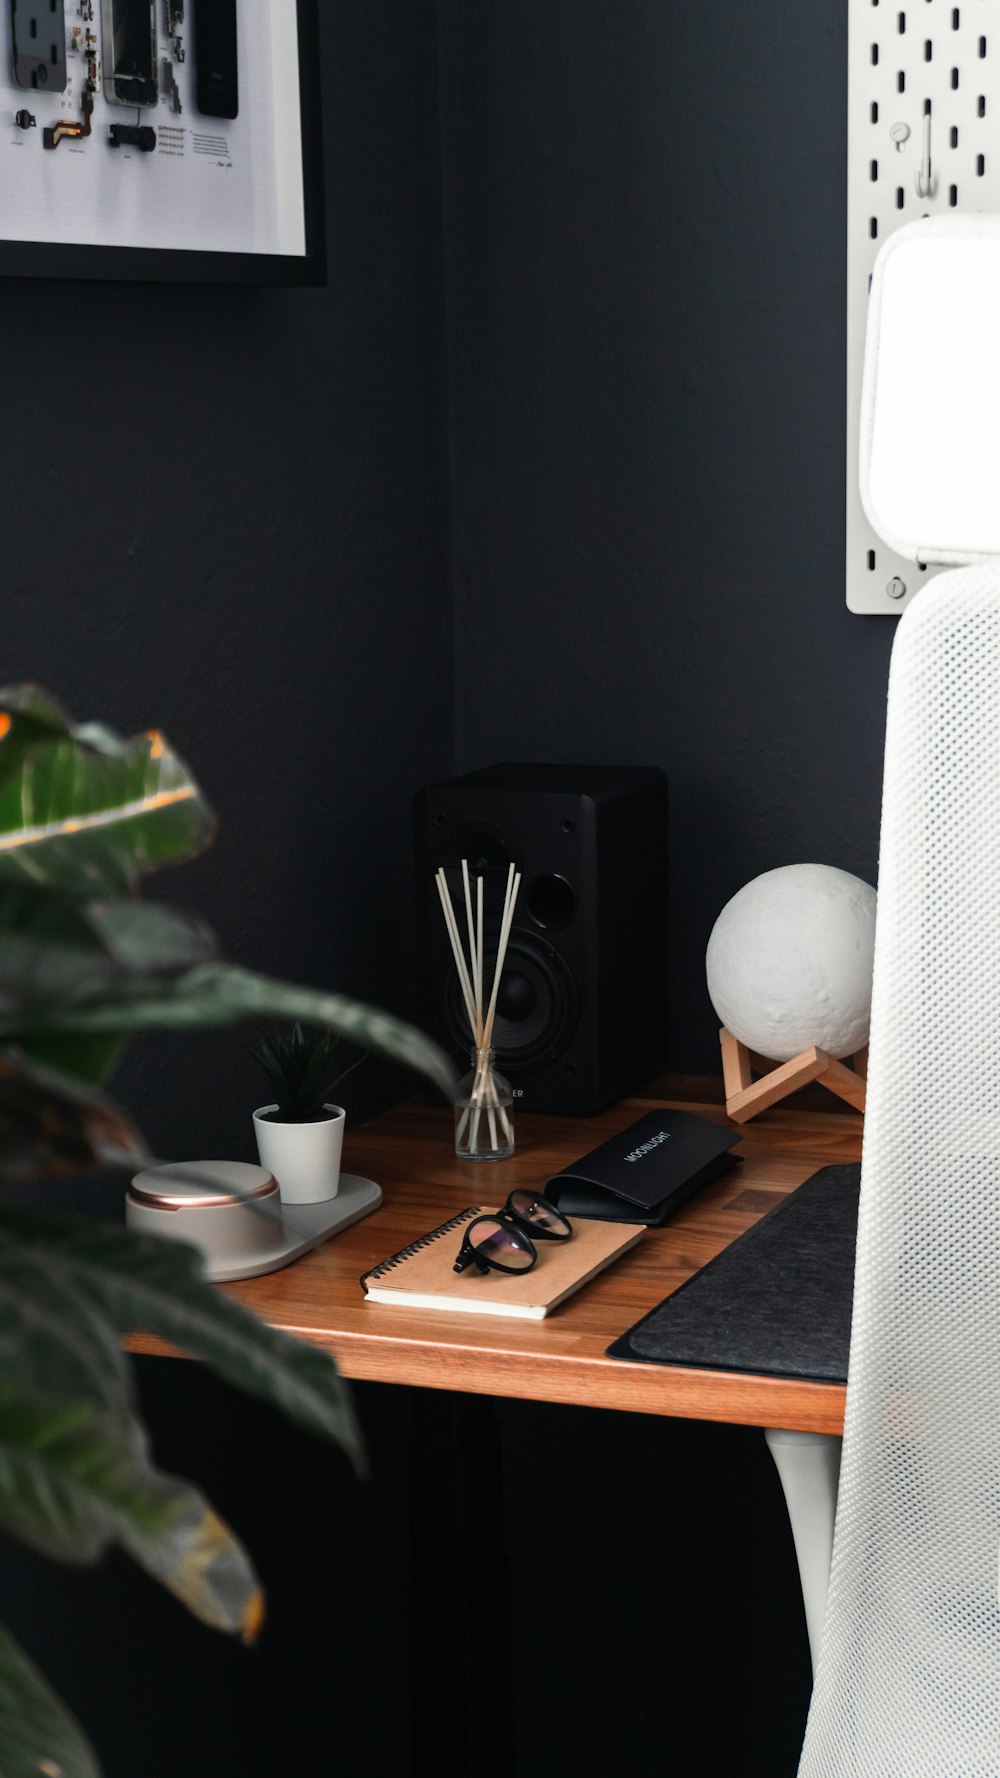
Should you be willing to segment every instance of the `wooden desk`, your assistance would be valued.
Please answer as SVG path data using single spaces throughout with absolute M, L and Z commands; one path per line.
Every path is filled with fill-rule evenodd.
M 386 1197 L 382 1209 L 319 1251 L 271 1277 L 225 1288 L 269 1322 L 331 1350 L 346 1377 L 833 1435 L 842 1432 L 845 1390 L 829 1385 L 624 1362 L 604 1357 L 611 1342 L 820 1166 L 860 1158 L 861 1120 L 854 1111 L 775 1109 L 743 1129 L 743 1163 L 705 1189 L 661 1230 L 650 1230 L 636 1248 L 543 1323 L 410 1311 L 365 1303 L 358 1279 L 363 1272 L 470 1203 L 499 1203 L 515 1185 L 535 1186 L 610 1135 L 661 1103 L 691 1110 L 725 1124 L 724 1106 L 707 1101 L 712 1082 L 682 1090 L 676 1078 L 667 1078 L 593 1121 L 523 1114 L 516 1122 L 517 1155 L 496 1168 L 454 1159 L 451 1113 L 410 1103 L 347 1135 L 344 1167 L 379 1181 Z M 166 1350 L 151 1339 L 135 1339 L 132 1349 L 149 1352 Z

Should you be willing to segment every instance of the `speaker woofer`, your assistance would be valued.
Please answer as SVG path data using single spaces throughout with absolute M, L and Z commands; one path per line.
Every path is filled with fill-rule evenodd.
M 496 1011 L 493 1039 L 499 1065 L 504 1072 L 513 1072 L 545 1058 L 553 1059 L 567 1050 L 577 1032 L 579 1005 L 573 978 L 559 954 L 529 933 L 516 929 L 511 934 Z M 449 1035 L 459 1053 L 468 1053 L 471 1043 L 468 1021 L 454 966 L 447 961 L 439 982 L 439 1000 Z M 484 998 L 488 1001 L 496 955 L 495 935 L 486 945 L 484 959 Z

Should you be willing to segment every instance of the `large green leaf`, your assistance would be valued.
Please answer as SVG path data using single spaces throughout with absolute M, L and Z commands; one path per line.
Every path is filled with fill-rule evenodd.
M 17 921 L 10 903 L 20 897 L 30 902 L 37 892 L 25 886 L 0 883 L 0 1027 L 23 1037 L 23 1046 L 36 1060 L 89 1084 L 100 1085 L 112 1075 L 128 1034 L 114 1030 L 82 1037 L 53 1029 L 53 1009 L 114 1003 L 132 992 L 131 981 L 138 974 L 141 992 L 148 992 L 150 979 L 168 978 L 217 956 L 217 944 L 204 922 L 159 904 L 125 900 L 65 906 L 62 898 L 38 895 L 37 918 Z
M 107 982 L 121 977 L 123 968 L 108 954 L 100 934 L 88 916 L 88 906 L 43 885 L 0 880 L 0 1017 L 11 1031 L 17 1027 L 21 1007 L 28 1003 L 39 1009 L 52 1000 L 98 997 Z M 37 1060 L 96 1085 L 108 1077 L 122 1049 L 122 1039 L 114 1033 L 97 1038 L 62 1038 L 49 1043 L 41 1033 L 32 1050 Z
M 72 720 L 59 702 L 42 688 L 32 683 L 21 683 L 0 688 L 0 713 L 6 715 L 28 733 L 43 733 L 66 734 L 72 731 Z
M 349 1394 L 330 1357 L 269 1327 L 206 1281 L 201 1255 L 181 1243 L 136 1235 L 94 1220 L 4 1209 L 0 1211 L 0 1241 L 9 1236 L 47 1272 L 55 1288 L 65 1287 L 122 1334 L 141 1332 L 156 1335 L 205 1362 L 224 1379 L 277 1408 L 302 1427 L 343 1447 L 360 1474 L 364 1467 L 363 1449 Z
M 0 931 L 12 939 L 44 946 L 81 946 L 89 950 L 98 949 L 101 943 L 88 918 L 87 907 L 60 891 L 40 883 L 0 879 Z
M 66 977 L 72 981 L 72 971 L 85 965 L 75 960 L 78 952 L 98 955 L 120 972 L 172 972 L 211 960 L 219 955 L 218 940 L 202 917 L 161 903 L 141 901 L 131 896 L 82 901 L 46 884 L 0 878 L 0 937 L 11 958 L 4 962 L 5 977 L 24 993 L 39 976 L 44 987 L 44 970 L 63 960 Z
M 28 1042 L 38 1032 L 74 1035 L 119 1034 L 146 1029 L 186 1030 L 226 1026 L 252 1017 L 297 1019 L 321 1025 L 365 1049 L 426 1075 L 451 1098 L 455 1083 L 455 1070 L 445 1053 L 418 1029 L 380 1010 L 337 994 L 295 986 L 227 964 L 208 964 L 163 981 L 125 977 L 115 990 L 89 1004 L 84 1000 L 23 1006 L 16 1018 L 0 1009 L 0 1040 L 14 1038 Z
M 0 762 L 6 757 L 6 771 L 0 764 L 0 876 L 59 886 L 74 895 L 120 894 L 148 871 L 202 851 L 214 835 L 214 818 L 186 766 L 157 732 L 122 740 L 96 727 L 66 735 L 30 727 L 28 737 L 23 736 L 24 723 L 0 704 L 0 723 L 9 727 L 0 744 Z
M 31 1389 L 95 1404 L 114 1414 L 131 1412 L 132 1401 L 131 1373 L 118 1332 L 89 1302 L 79 1296 L 65 1276 L 54 1276 L 42 1256 L 5 1233 L 0 1234 L 0 1375 Z
M 0 879 L 0 1021 L 10 1033 L 20 1029 L 24 1007 L 32 1008 L 32 1038 L 23 1046 L 40 1062 L 95 1086 L 109 1078 L 124 1046 L 126 1035 L 114 1032 L 87 1038 L 56 1034 L 45 1028 L 47 1007 L 115 999 L 129 975 L 166 977 L 214 959 L 219 954 L 216 938 L 201 918 L 157 903 L 128 898 L 83 902 L 47 886 Z
M 96 945 L 75 945 L 41 939 L 37 936 L 0 928 L 0 1016 L 10 1028 L 15 1027 L 23 1007 L 28 1006 L 42 1013 L 49 1005 L 89 1003 L 119 991 L 128 974 Z
M 60 1076 L 65 1083 L 90 1095 L 93 1102 L 103 1103 L 98 1087 L 114 1075 L 128 1044 L 127 1036 L 115 1033 L 80 1036 L 61 1035 L 37 1030 L 19 1048 L 26 1063 L 35 1064 Z M 45 1156 L 39 1151 L 40 1177 L 52 1170 L 47 1166 Z M 4 1171 L 4 1157 L 0 1143 L 0 1176 Z M 95 1158 L 93 1165 L 109 1164 Z
M 0 881 L 0 1017 L 14 1024 L 25 1005 L 42 1012 L 50 1004 L 89 1002 L 128 991 L 131 978 L 138 977 L 145 993 L 149 977 L 172 976 L 218 958 L 218 946 L 214 935 L 203 920 L 159 903 L 127 899 L 75 903 L 50 891 Z
M 81 1728 L 57 1698 L 40 1673 L 7 1632 L 0 1627 L 0 1778 L 101 1778 L 97 1760 Z
M 87 925 L 109 959 L 121 972 L 170 975 L 218 959 L 219 945 L 214 933 L 200 916 L 152 901 L 116 899 L 88 903 L 85 907 Z
M 206 846 L 214 835 L 214 818 L 188 768 L 159 732 L 151 731 L 128 739 L 97 723 L 75 726 L 56 700 L 36 686 L 16 685 L 0 689 L 0 877 L 58 886 L 75 895 L 116 894 L 134 885 L 144 872 L 191 856 Z
M 0 1050 L 0 1177 L 19 1179 L 68 1176 L 108 1166 L 133 1171 L 152 1163 L 150 1153 L 141 1136 L 114 1103 L 90 1087 L 77 1084 L 16 1049 Z
M 296 987 L 218 962 L 213 937 L 202 923 L 169 910 L 124 899 L 145 871 L 198 850 L 212 837 L 213 819 L 188 769 L 157 733 L 126 741 L 96 725 L 72 730 L 61 708 L 36 688 L 20 686 L 0 691 L 0 1041 L 16 1044 L 40 1062 L 93 1085 L 103 1084 L 128 1035 L 143 1028 L 186 1029 L 227 1025 L 249 1017 L 284 1017 L 317 1023 L 392 1061 L 419 1070 L 450 1095 L 455 1073 L 441 1050 L 406 1023 L 339 995 Z
M 32 881 L 0 878 L 0 931 L 6 945 L 38 947 L 41 953 L 83 950 L 102 952 L 121 969 L 151 972 L 188 967 L 218 956 L 218 940 L 201 916 L 160 903 L 141 901 L 132 896 L 81 900 L 56 887 Z
M 39 742 L 68 737 L 72 731 L 72 721 L 57 701 L 39 687 L 31 685 L 20 685 L 0 689 L 0 784 L 19 774 L 28 750 Z
M 32 1390 L 0 1375 L 0 1526 L 42 1553 L 72 1563 L 92 1563 L 138 1526 L 149 1539 L 165 1528 L 169 1515 L 169 1492 L 160 1488 L 140 1461 L 131 1432 L 126 1437 L 123 1419 L 103 1413 L 91 1403 Z
M 176 965 L 213 951 L 214 938 L 198 921 L 152 903 L 125 902 L 66 905 L 61 898 L 42 894 L 38 920 L 17 920 L 12 903 L 32 899 L 32 890 L 0 885 L 0 1042 L 9 1044 L 0 1054 L 0 1177 L 56 1176 L 106 1166 L 137 1168 L 150 1162 L 143 1140 L 116 1105 L 95 1090 L 114 1067 L 129 1036 L 143 1029 L 189 1030 L 229 1025 L 252 1016 L 305 1019 L 327 1027 L 364 1048 L 424 1073 L 450 1096 L 455 1075 L 447 1056 L 417 1029 L 384 1013 L 337 995 L 296 987 L 223 964 Z M 90 934 L 94 949 L 81 941 Z
M 243 1548 L 195 1488 L 157 1471 L 149 1461 L 144 1434 L 138 1422 L 85 1403 L 32 1391 L 0 1376 L 0 1526 L 47 1555 L 77 1563 L 97 1560 L 111 1544 L 121 1545 L 211 1627 L 255 1638 L 263 1618 L 260 1586 Z

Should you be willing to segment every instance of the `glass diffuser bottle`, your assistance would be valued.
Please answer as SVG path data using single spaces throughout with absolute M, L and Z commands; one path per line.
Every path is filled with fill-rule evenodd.
M 515 1148 L 512 1115 L 513 1092 L 509 1082 L 495 1069 L 495 1051 L 490 1047 L 471 1051 L 471 1069 L 457 1087 L 455 1103 L 455 1153 L 462 1160 L 495 1161 L 511 1158 Z

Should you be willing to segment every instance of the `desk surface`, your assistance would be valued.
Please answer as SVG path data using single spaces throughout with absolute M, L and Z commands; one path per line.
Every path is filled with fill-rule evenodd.
M 819 1166 L 860 1159 L 862 1121 L 853 1111 L 774 1109 L 743 1129 L 743 1163 L 703 1190 L 662 1229 L 649 1230 L 636 1248 L 542 1323 L 433 1313 L 364 1302 L 359 1275 L 468 1204 L 499 1202 L 515 1185 L 536 1185 L 649 1110 L 667 1104 L 727 1123 L 723 1105 L 680 1093 L 677 1080 L 665 1080 L 592 1120 L 521 1114 L 516 1123 L 517 1155 L 497 1167 L 457 1161 L 452 1152 L 452 1113 L 408 1103 L 346 1136 L 344 1168 L 377 1179 L 385 1192 L 382 1209 L 317 1252 L 269 1277 L 224 1288 L 268 1321 L 331 1350 L 346 1377 L 689 1418 L 833 1433 L 842 1431 L 845 1391 L 842 1386 L 625 1362 L 604 1357 L 611 1341 L 699 1269 Z M 167 1349 L 149 1338 L 135 1338 L 132 1350 L 161 1353 Z

